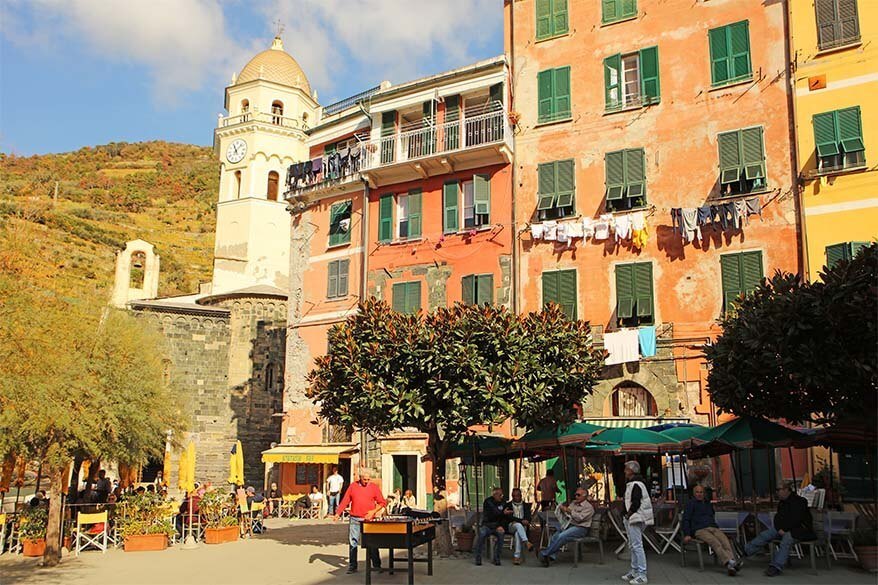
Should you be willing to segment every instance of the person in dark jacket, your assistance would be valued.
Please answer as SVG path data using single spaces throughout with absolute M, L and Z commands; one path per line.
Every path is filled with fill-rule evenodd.
M 798 541 L 814 540 L 816 536 L 813 530 L 813 520 L 806 500 L 794 492 L 794 484 L 788 483 L 778 489 L 779 502 L 777 512 L 774 517 L 773 527 L 767 529 L 746 545 L 745 550 L 746 557 L 752 556 L 767 544 L 774 540 L 780 539 L 780 543 L 764 574 L 770 577 L 776 576 L 781 573 L 788 559 L 790 548 Z
M 728 574 L 732 576 L 736 575 L 739 569 L 739 564 L 735 559 L 733 547 L 727 537 L 718 527 L 715 520 L 715 513 L 712 504 L 706 496 L 704 487 L 700 485 L 695 485 L 693 492 L 694 497 L 687 502 L 682 521 L 683 543 L 685 544 L 696 538 L 708 544 L 715 552 L 720 563 L 727 568 Z
M 512 498 L 505 506 L 506 510 L 512 510 L 509 527 L 510 532 L 513 534 L 514 546 L 514 554 L 513 563 L 517 565 L 521 563 L 521 552 L 522 544 L 527 547 L 528 552 L 533 550 L 533 544 L 528 541 L 527 533 L 532 517 L 532 503 L 524 502 L 520 488 L 515 487 L 512 491 Z
M 486 539 L 491 536 L 497 538 L 497 544 L 494 549 L 493 564 L 500 565 L 500 555 L 504 536 L 513 517 L 511 508 L 507 508 L 505 504 L 503 490 L 496 486 L 492 492 L 492 496 L 486 499 L 483 504 L 482 515 L 482 524 L 475 546 L 474 556 L 476 565 L 481 565 L 482 550 Z

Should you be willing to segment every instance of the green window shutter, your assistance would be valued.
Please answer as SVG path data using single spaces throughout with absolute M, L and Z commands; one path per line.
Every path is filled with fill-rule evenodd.
M 477 174 L 473 176 L 474 208 L 475 214 L 490 215 L 490 176 L 485 174 Z
M 462 303 L 469 305 L 476 304 L 475 295 L 475 275 L 469 275 L 462 278 Z
M 339 296 L 338 281 L 340 261 L 334 261 L 329 263 L 328 268 L 328 274 L 327 297 L 332 298 Z
M 455 181 L 450 182 L 446 182 L 443 187 L 443 218 L 443 233 L 456 233 L 459 229 L 459 184 Z
M 725 311 L 729 311 L 733 308 L 733 304 L 743 291 L 742 283 L 740 254 L 728 254 L 721 256 L 721 278 L 723 294 L 723 303 Z
M 422 103 L 422 118 L 424 122 L 424 127 L 429 126 L 433 119 L 434 115 L 433 100 L 429 100 Z
M 554 88 L 554 107 L 553 111 L 554 119 L 560 119 L 569 117 L 571 112 L 570 79 L 570 65 L 554 69 L 554 78 L 553 82 Z
M 421 283 L 419 282 L 411 282 L 407 283 L 406 294 L 406 312 L 414 314 L 420 310 L 421 306 Z
M 409 191 L 408 198 L 408 238 L 417 238 L 421 236 L 422 232 L 422 191 L 419 189 Z
M 606 199 L 609 201 L 623 199 L 625 188 L 625 176 L 624 151 L 616 151 L 605 154 L 606 184 Z
M 538 201 L 537 210 L 543 210 L 550 209 L 555 206 L 556 196 L 556 163 L 553 162 L 549 163 L 543 163 L 538 165 Z
M 538 73 L 538 122 L 546 122 L 552 119 L 554 111 L 554 70 L 550 69 Z
M 752 292 L 762 280 L 763 276 L 762 254 L 759 250 L 754 252 L 747 252 L 741 253 L 741 265 L 742 289 L 746 292 Z
M 392 289 L 392 309 L 397 312 L 403 313 L 406 312 L 406 297 L 407 283 L 394 283 Z
M 730 71 L 732 79 L 739 79 L 747 77 L 751 74 L 751 64 L 749 38 L 749 21 L 742 21 L 728 26 L 729 36 L 729 44 L 731 52 Z
M 765 178 L 766 174 L 762 127 L 748 128 L 741 131 L 741 139 L 742 165 L 747 179 L 752 180 L 758 178 Z
M 652 264 L 647 262 L 632 264 L 634 276 L 634 292 L 637 316 L 643 318 L 652 318 L 654 313 L 653 288 L 653 277 Z
M 605 109 L 610 110 L 621 107 L 622 103 L 621 96 L 621 55 L 617 54 L 606 58 L 604 61 L 605 95 Z
M 382 115 L 381 136 L 386 136 L 391 135 L 395 133 L 396 111 L 389 111 L 387 112 L 383 112 Z
M 636 0 L 621 0 L 621 18 L 627 18 L 631 17 L 636 16 L 637 10 L 637 5 Z
M 337 145 L 338 144 L 334 143 L 333 144 L 329 144 L 324 147 L 324 156 L 329 155 L 335 153 L 337 149 Z
M 331 206 L 330 213 L 329 246 L 339 245 L 350 242 L 350 224 L 347 229 L 343 229 L 340 222 L 345 219 L 350 219 L 351 201 L 338 203 Z
M 731 76 L 730 57 L 728 45 L 728 27 L 719 27 L 708 31 L 711 62 L 711 77 L 713 86 L 726 82 Z
M 741 164 L 739 140 L 739 131 L 718 134 L 719 164 L 722 184 L 732 183 L 740 179 L 741 169 Z
M 658 103 L 660 99 L 659 65 L 658 60 L 658 50 L 656 46 L 643 49 L 639 51 L 640 69 L 642 92 L 644 103 Z
M 826 267 L 831 268 L 841 261 L 847 259 L 848 251 L 848 243 L 843 243 L 841 244 L 835 244 L 826 247 Z
M 608 23 L 617 20 L 621 17 L 621 0 L 602 0 L 602 23 Z
M 840 41 L 846 43 L 860 39 L 860 33 L 857 4 L 857 0 L 837 0 L 838 12 L 838 18 L 840 34 Z
M 559 272 L 544 272 L 542 275 L 542 279 L 543 307 L 551 303 L 560 304 L 559 281 Z
M 502 104 L 503 100 L 503 83 L 499 83 L 490 86 L 489 91 L 489 98 L 492 103 L 498 102 Z
M 634 198 L 643 196 L 645 192 L 645 154 L 643 149 L 629 149 L 624 152 L 624 171 L 626 194 L 628 198 Z
M 460 104 L 460 95 L 445 96 L 445 121 L 447 122 L 459 120 Z
M 488 274 L 486 275 L 475 276 L 476 288 L 475 302 L 480 305 L 489 304 L 493 304 L 493 275 Z
M 552 4 L 551 0 L 536 0 L 536 39 L 539 40 L 552 36 Z
M 633 317 L 634 313 L 635 296 L 634 285 L 634 270 L 632 264 L 623 264 L 615 266 L 616 292 L 617 304 L 616 309 L 617 315 L 617 319 L 627 319 Z
M 821 48 L 827 48 L 836 45 L 840 37 L 839 22 L 837 18 L 837 4 L 838 0 L 815 0 L 815 7 L 818 38 L 818 46 Z
M 568 33 L 568 4 L 567 0 L 553 0 L 552 36 Z
M 348 295 L 349 289 L 348 282 L 349 284 L 349 267 L 350 261 L 347 259 L 338 261 L 339 265 L 338 271 L 337 290 L 338 296 L 342 297 Z
M 569 319 L 573 320 L 577 319 L 576 274 L 576 270 L 566 270 L 558 272 L 558 286 L 559 302 L 565 314 Z
M 839 140 L 842 150 L 847 153 L 865 150 L 862 134 L 860 107 L 850 107 L 836 111 L 837 119 Z
M 378 238 L 380 242 L 388 242 L 392 240 L 393 236 L 393 194 L 388 194 L 381 197 L 379 201 L 379 231 Z
M 814 130 L 816 151 L 818 155 L 822 157 L 839 155 L 840 151 L 837 136 L 836 111 L 817 114 L 813 116 L 812 121 Z
M 575 174 L 574 159 L 557 161 L 555 165 L 556 171 L 556 181 L 555 181 L 557 197 L 556 202 L 557 207 L 568 207 L 573 205 L 575 188 Z
M 850 242 L 850 257 L 851 259 L 855 258 L 862 249 L 871 246 L 873 242 L 858 241 L 860 242 Z

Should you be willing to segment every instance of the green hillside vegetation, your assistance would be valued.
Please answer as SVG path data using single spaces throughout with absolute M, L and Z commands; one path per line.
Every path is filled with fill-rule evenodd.
M 142 143 L 112 143 L 67 153 L 23 157 L 0 153 L 0 248 L 10 229 L 25 234 L 28 241 L 28 259 L 34 270 L 34 285 L 76 298 L 98 295 L 108 298 L 113 280 L 115 251 L 124 248 L 125 242 L 139 238 L 154 244 L 161 259 L 159 294 L 163 296 L 197 292 L 199 282 L 210 281 L 215 223 L 215 208 L 219 177 L 218 162 L 209 147 L 155 141 Z M 57 181 L 57 200 L 54 195 Z

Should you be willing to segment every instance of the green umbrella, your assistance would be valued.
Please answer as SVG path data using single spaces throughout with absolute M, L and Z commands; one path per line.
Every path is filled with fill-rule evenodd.
M 597 432 L 604 430 L 604 427 L 584 422 L 576 422 L 565 428 L 557 428 L 547 427 L 531 430 L 514 443 L 513 450 L 527 455 L 542 454 L 549 452 L 557 452 L 561 447 L 574 448 L 583 448 L 586 441 Z
M 722 454 L 742 449 L 757 449 L 783 447 L 788 447 L 804 439 L 802 434 L 789 428 L 766 419 L 747 416 L 743 416 L 713 428 L 704 433 L 692 437 L 692 442 L 697 452 L 705 454 Z
M 664 435 L 670 438 L 671 440 L 681 442 L 690 440 L 706 432 L 712 430 L 708 427 L 697 425 L 686 425 L 673 427 L 660 431 Z
M 511 452 L 512 439 L 506 438 L 501 436 L 485 434 L 478 434 L 461 438 L 458 442 L 452 445 L 449 452 L 448 457 L 453 458 L 459 457 L 466 461 L 471 464 L 474 452 L 477 459 L 481 461 L 492 459 L 506 458 Z
M 620 453 L 653 453 L 658 454 L 679 449 L 679 442 L 661 433 L 644 429 L 627 427 L 608 428 L 592 436 L 587 443 L 587 450 L 592 451 L 610 451 Z

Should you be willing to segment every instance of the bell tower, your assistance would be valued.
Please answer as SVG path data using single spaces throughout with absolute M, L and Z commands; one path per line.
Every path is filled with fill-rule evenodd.
M 214 137 L 215 152 L 222 163 L 218 199 L 212 292 L 216 294 L 266 284 L 286 291 L 289 271 L 289 218 L 283 196 L 286 169 L 290 164 L 308 159 L 305 130 L 317 117 L 319 108 L 307 78 L 298 63 L 284 49 L 282 39 L 277 35 L 269 48 L 253 57 L 225 90 L 225 116 L 220 115 Z

